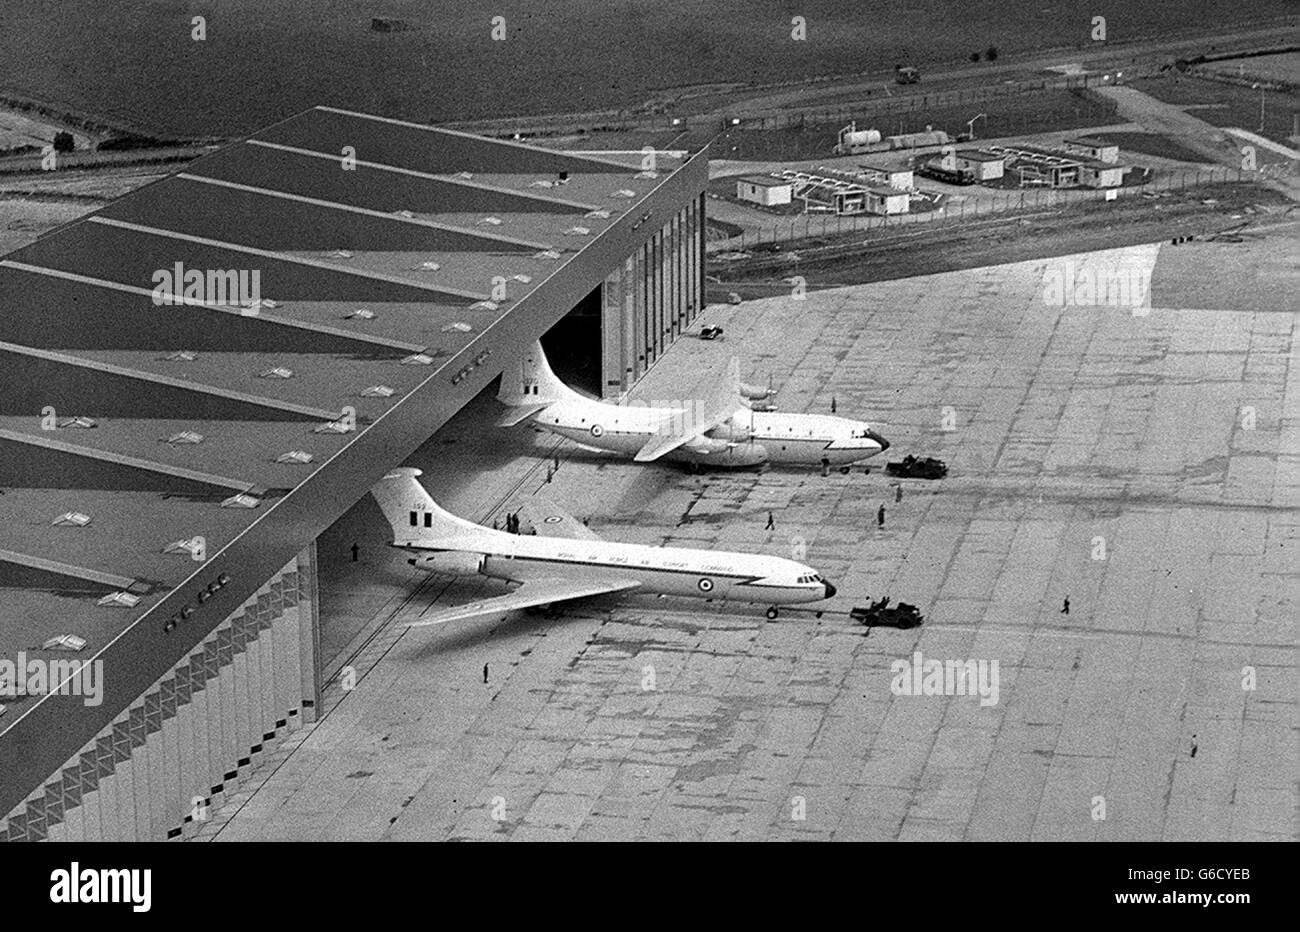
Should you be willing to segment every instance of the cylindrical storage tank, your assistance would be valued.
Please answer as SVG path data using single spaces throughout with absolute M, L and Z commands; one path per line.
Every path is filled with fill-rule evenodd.
M 880 132 L 875 129 L 858 131 L 841 132 L 841 146 L 848 148 L 870 145 L 880 142 L 882 137 Z

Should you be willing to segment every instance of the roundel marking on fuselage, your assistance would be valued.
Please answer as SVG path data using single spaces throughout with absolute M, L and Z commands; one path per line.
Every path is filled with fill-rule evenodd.
M 553 524 L 560 523 L 564 520 L 561 516 L 552 515 L 544 518 L 544 523 Z
M 713 581 L 709 578 L 705 577 L 700 579 L 697 584 L 699 589 L 704 592 L 710 592 L 714 587 Z
M 601 437 L 605 431 L 602 426 L 598 424 L 593 424 L 589 430 L 593 437 Z

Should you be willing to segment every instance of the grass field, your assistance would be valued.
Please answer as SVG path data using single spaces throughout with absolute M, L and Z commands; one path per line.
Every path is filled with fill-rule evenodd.
M 1294 11 L 1289 0 L 1205 0 L 1095 1 L 1083 8 L 1063 0 L 912 0 L 905 7 L 887 0 L 714 0 L 706 5 L 678 0 L 497 0 L 441 4 L 420 0 L 388 0 L 370 5 L 351 0 L 213 0 L 199 5 L 185 0 L 66 0 L 53 9 L 47 0 L 5 0 L 0 38 L 0 86 L 122 120 L 151 131 L 192 135 L 247 132 L 322 102 L 419 120 L 469 119 L 510 114 L 589 110 L 636 105 L 672 88 L 711 82 L 778 82 L 822 74 L 871 72 L 904 60 L 925 67 L 965 61 L 972 51 L 996 45 L 1005 55 L 1051 47 L 1088 45 L 1091 16 L 1108 16 L 1111 40 L 1167 34 L 1203 23 L 1250 24 Z M 372 16 L 403 20 L 410 29 L 386 33 L 371 30 Z M 806 17 L 807 41 L 791 40 L 791 18 Z M 505 16 L 506 41 L 492 41 L 492 17 Z M 193 39 L 192 16 L 206 16 L 204 41 Z
M 1135 153 L 1179 161 L 1199 163 L 1206 161 L 1204 156 L 1176 141 L 1157 134 L 1138 132 L 1115 132 L 1092 133 L 1091 137 L 1119 145 L 1122 153 L 1126 156 Z
M 1189 108 L 1190 113 L 1215 126 L 1240 128 L 1254 132 L 1279 143 L 1288 144 L 1288 136 L 1294 133 L 1295 116 L 1300 107 L 1293 95 L 1276 91 L 1263 91 L 1264 129 L 1260 129 L 1261 91 L 1247 87 L 1182 76 L 1171 76 L 1134 81 L 1132 86 L 1162 101 Z

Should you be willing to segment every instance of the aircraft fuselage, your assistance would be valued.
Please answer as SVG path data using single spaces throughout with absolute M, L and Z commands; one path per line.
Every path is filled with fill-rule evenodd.
M 746 466 L 766 462 L 781 464 L 820 464 L 824 458 L 832 465 L 849 464 L 874 455 L 889 445 L 865 423 L 835 416 L 778 412 L 757 412 L 741 405 L 727 422 L 708 434 L 702 443 L 716 448 L 708 451 L 684 446 L 667 454 L 665 458 L 714 465 Z M 608 404 L 588 399 L 570 399 L 551 405 L 533 418 L 537 426 L 590 448 L 633 457 L 664 423 L 690 418 L 690 408 Z
M 527 535 L 517 535 L 484 529 L 484 536 L 476 541 L 465 540 L 443 549 L 436 541 L 408 539 L 393 544 L 417 555 L 411 562 L 420 568 L 418 554 L 476 550 L 484 556 L 478 573 L 506 581 L 520 583 L 579 575 L 584 580 L 638 580 L 639 592 L 772 605 L 803 603 L 829 598 L 836 591 L 810 567 L 792 560 L 764 555 Z

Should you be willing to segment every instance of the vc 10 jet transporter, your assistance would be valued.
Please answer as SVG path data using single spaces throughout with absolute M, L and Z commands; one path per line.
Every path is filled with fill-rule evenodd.
M 482 575 L 521 585 L 512 592 L 443 610 L 411 626 L 432 625 L 596 595 L 626 591 L 765 604 L 767 618 L 776 619 L 779 605 L 810 602 L 834 597 L 837 589 L 809 566 L 789 559 L 757 554 L 629 544 L 602 540 L 584 525 L 548 503 L 545 515 L 534 522 L 541 533 L 534 535 L 513 534 L 486 528 L 441 510 L 417 479 L 421 470 L 403 466 L 386 474 L 371 490 L 393 531 L 392 546 L 409 552 L 408 562 L 419 570 L 456 576 Z

